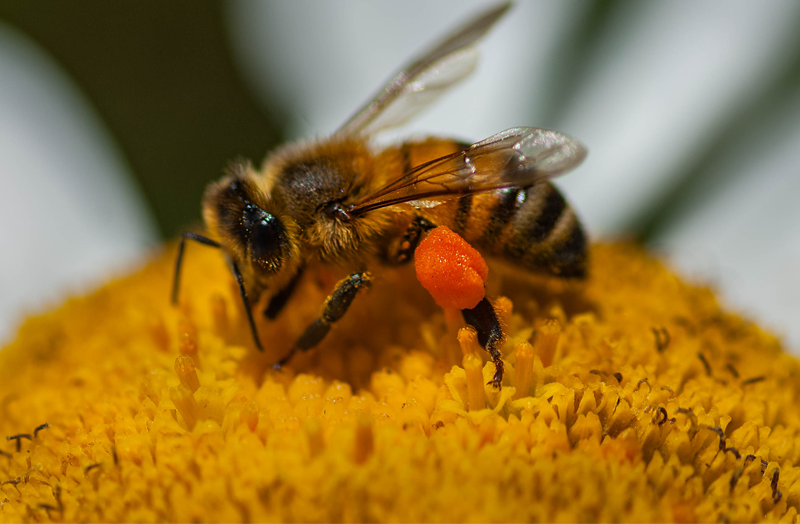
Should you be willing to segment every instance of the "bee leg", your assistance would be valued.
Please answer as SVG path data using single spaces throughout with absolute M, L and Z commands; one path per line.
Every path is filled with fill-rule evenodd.
M 177 304 L 178 300 L 179 285 L 180 279 L 180 274 L 185 245 L 185 240 L 192 240 L 205 245 L 216 248 L 221 248 L 220 244 L 213 240 L 204 236 L 189 232 L 184 232 L 180 240 L 177 253 L 175 267 L 171 300 L 173 304 Z
M 495 373 L 492 380 L 488 383 L 500 390 L 504 371 L 504 366 L 498 346 L 504 341 L 504 335 L 498 317 L 493 307 L 485 296 L 475 308 L 462 310 L 462 315 L 466 323 L 474 327 L 477 331 L 478 341 L 490 355 L 495 366 Z
M 278 369 L 287 363 L 298 350 L 307 351 L 319 344 L 329 331 L 332 323 L 338 321 L 347 311 L 359 290 L 364 287 L 369 287 L 372 276 L 367 272 L 354 273 L 338 282 L 333 291 L 327 298 L 321 316 L 311 323 L 297 341 L 291 351 L 274 365 L 273 369 Z
M 250 302 L 248 298 L 244 284 L 244 280 L 236 262 L 231 260 L 231 269 L 238 284 L 242 301 L 245 309 L 254 342 L 258 350 L 262 352 L 264 351 L 257 331 L 252 312 Z
M 205 245 L 216 248 L 222 248 L 219 243 L 207 237 L 186 231 L 182 236 L 179 245 L 176 260 L 172 293 L 172 303 L 177 305 L 180 279 L 180 274 L 186 239 L 192 240 Z M 243 278 L 235 262 L 231 262 L 231 268 L 239 286 L 241 297 L 244 304 L 254 341 L 258 350 L 263 352 L 263 348 L 260 342 L 250 306 L 250 303 L 245 290 Z
M 385 256 L 386 262 L 393 265 L 401 265 L 411 260 L 415 251 L 422 239 L 424 233 L 436 227 L 437 226 L 424 217 L 417 215 L 409 226 L 399 244 L 389 249 Z
M 263 315 L 270 320 L 275 319 L 281 311 L 291 296 L 302 274 L 302 269 L 297 272 L 297 273 L 283 289 L 282 289 L 270 299 L 269 303 L 263 312 Z

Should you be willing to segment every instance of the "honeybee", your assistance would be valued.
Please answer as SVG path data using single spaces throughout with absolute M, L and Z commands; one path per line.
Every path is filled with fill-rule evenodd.
M 425 233 L 437 225 L 446 225 L 488 256 L 499 257 L 526 270 L 566 278 L 583 278 L 586 271 L 586 239 L 577 217 L 548 179 L 576 167 L 586 155 L 586 150 L 577 140 L 555 131 L 526 127 L 511 128 L 474 144 L 439 138 L 405 142 L 376 152 L 369 144 L 370 135 L 406 122 L 474 70 L 478 54 L 473 46 L 511 6 L 506 2 L 479 15 L 406 66 L 329 139 L 285 145 L 269 155 L 261 171 L 241 162 L 206 190 L 202 206 L 209 237 L 187 232 L 182 236 L 177 253 L 172 300 L 177 303 L 180 271 L 186 239 L 221 249 L 227 260 L 240 290 L 256 347 L 263 351 L 251 308 L 267 292 L 269 299 L 263 315 L 273 320 L 287 303 L 306 265 L 323 263 L 348 268 L 352 273 L 337 284 L 326 300 L 320 317 L 311 323 L 287 355 L 275 364 L 276 369 L 287 363 L 296 351 L 306 351 L 317 345 L 344 314 L 361 289 L 369 286 L 373 277 L 366 269 L 375 265 L 397 265 L 409 262 Z M 466 322 L 477 329 L 478 339 L 492 358 L 496 370 L 491 384 L 499 388 L 503 377 L 503 364 L 499 348 L 504 335 L 493 306 L 486 297 L 474 308 L 461 311 Z

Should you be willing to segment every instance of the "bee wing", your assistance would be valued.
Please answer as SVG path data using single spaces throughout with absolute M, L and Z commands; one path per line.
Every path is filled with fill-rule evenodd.
M 427 107 L 448 89 L 471 74 L 477 65 L 478 51 L 470 46 L 485 35 L 494 24 L 510 7 L 510 1 L 496 6 L 477 17 L 457 30 L 413 62 L 404 66 L 398 74 L 382 88 L 374 98 L 359 110 L 338 130 L 336 134 L 371 134 L 403 124 Z
M 371 195 L 354 204 L 350 212 L 354 217 L 375 209 L 402 203 L 409 203 L 417 207 L 428 207 L 465 194 L 490 191 L 507 187 L 526 187 L 566 172 L 580 164 L 587 154 L 586 148 L 576 139 L 555 131 L 529 127 L 518 127 L 509 129 L 472 145 L 468 149 L 433 160 L 416 167 Z

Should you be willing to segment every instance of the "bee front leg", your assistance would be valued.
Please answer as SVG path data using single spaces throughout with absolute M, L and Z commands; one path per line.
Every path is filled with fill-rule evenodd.
M 184 251 L 186 240 L 191 240 L 207 246 L 219 249 L 221 248 L 219 243 L 207 237 L 197 234 L 189 232 L 184 232 L 181 237 L 178 247 L 176 258 L 173 280 L 173 284 L 171 298 L 173 305 L 177 304 L 180 284 L 180 278 Z
M 240 292 L 241 297 L 249 324 L 254 342 L 258 350 L 262 352 L 264 351 L 262 346 L 260 340 L 254 320 L 251 306 L 244 283 L 244 279 L 235 261 L 231 260 L 231 269 L 237 282 Z
M 504 371 L 504 365 L 498 348 L 502 343 L 504 339 L 503 331 L 496 313 L 493 307 L 485 296 L 474 308 L 462 310 L 462 315 L 466 323 L 474 327 L 477 331 L 478 341 L 490 355 L 495 366 L 495 373 L 492 380 L 488 383 L 500 390 Z
M 367 272 L 354 273 L 338 282 L 333 291 L 327 298 L 321 316 L 309 325 L 289 353 L 275 364 L 273 368 L 278 369 L 287 363 L 298 350 L 306 351 L 311 349 L 320 343 L 330 330 L 331 324 L 339 320 L 347 311 L 359 290 L 370 285 L 372 276 Z
M 215 248 L 221 249 L 221 245 L 217 242 L 211 239 L 201 235 L 189 232 L 184 232 L 179 243 L 176 259 L 171 297 L 173 304 L 177 304 L 185 242 L 187 240 L 192 240 L 201 244 Z M 244 284 L 244 280 L 235 261 L 231 261 L 231 269 L 238 284 L 241 296 L 248 319 L 255 345 L 259 351 L 263 350 L 256 328 L 249 301 Z

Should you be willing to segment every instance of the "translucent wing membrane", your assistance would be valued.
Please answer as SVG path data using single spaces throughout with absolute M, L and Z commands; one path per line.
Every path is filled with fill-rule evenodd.
M 372 210 L 401 203 L 408 203 L 420 207 L 428 207 L 465 194 L 490 191 L 507 187 L 527 187 L 570 170 L 582 162 L 587 152 L 582 144 L 569 136 L 553 131 L 539 128 L 519 127 L 504 131 L 471 146 L 465 150 L 436 159 L 416 167 L 381 189 L 354 205 L 349 214 L 357 216 Z
M 443 58 L 430 69 L 423 72 L 410 81 L 405 81 L 398 76 L 394 81 L 401 83 L 395 92 L 389 93 L 387 88 L 385 99 L 378 99 L 366 108 L 340 131 L 345 133 L 370 135 L 405 124 L 430 106 L 451 87 L 470 75 L 477 66 L 478 54 L 475 49 L 466 49 L 459 53 Z
M 343 125 L 337 133 L 344 134 L 371 134 L 403 124 L 426 108 L 448 89 L 470 75 L 477 65 L 478 52 L 470 46 L 486 34 L 491 27 L 510 8 L 510 3 L 503 3 L 491 9 L 465 25 L 413 62 L 405 66 L 378 94 Z

